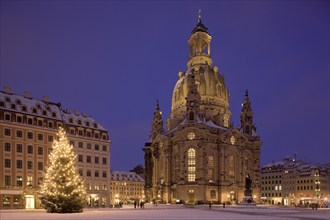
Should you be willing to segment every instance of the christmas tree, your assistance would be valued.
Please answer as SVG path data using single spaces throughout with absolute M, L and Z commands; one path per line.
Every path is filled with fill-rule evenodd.
M 77 171 L 76 162 L 76 155 L 71 144 L 70 146 L 66 133 L 63 128 L 60 128 L 57 134 L 58 138 L 54 140 L 52 147 L 53 148 L 48 159 L 48 163 L 43 183 L 40 190 L 42 204 L 47 211 L 53 213 L 67 213 L 82 212 L 85 202 L 86 193 L 82 179 Z

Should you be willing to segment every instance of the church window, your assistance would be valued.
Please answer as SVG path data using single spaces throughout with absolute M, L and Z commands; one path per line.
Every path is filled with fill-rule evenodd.
M 211 199 L 215 199 L 216 197 L 216 191 L 215 190 L 211 190 L 210 193 L 210 195 Z
M 195 133 L 193 132 L 189 132 L 187 136 L 189 140 L 191 140 L 195 139 Z
M 229 120 L 227 116 L 224 116 L 224 127 L 229 127 Z
M 189 114 L 189 120 L 194 120 L 194 112 L 191 111 Z
M 196 166 L 195 168 L 196 163 L 196 159 L 195 150 L 191 148 L 191 149 L 188 150 L 188 181 L 191 182 L 195 181 L 196 177 Z
M 234 145 L 236 141 L 234 136 L 231 136 L 230 141 L 232 145 Z

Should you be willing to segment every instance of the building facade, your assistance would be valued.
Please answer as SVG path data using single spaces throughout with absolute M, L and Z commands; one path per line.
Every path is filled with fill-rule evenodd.
M 325 165 L 317 164 L 301 160 L 297 160 L 295 157 L 289 157 L 279 161 L 270 163 L 261 168 L 261 196 L 263 202 L 269 204 L 278 204 L 287 205 L 304 206 L 316 202 L 321 205 L 329 200 L 330 196 L 330 179 L 329 164 Z
M 247 90 L 242 106 L 240 117 L 240 127 L 234 128 L 231 122 L 231 113 L 229 107 L 229 92 L 225 84 L 224 76 L 219 73 L 218 67 L 212 65 L 212 59 L 210 53 L 211 36 L 199 17 L 198 25 L 193 29 L 188 43 L 190 48 L 190 57 L 187 64 L 187 70 L 178 74 L 178 80 L 174 87 L 172 98 L 172 109 L 164 130 L 162 115 L 158 101 L 154 113 L 149 141 L 145 143 L 145 191 L 147 201 L 160 200 L 167 203 L 184 202 L 189 203 L 218 202 L 228 202 L 237 203 L 242 201 L 245 188 L 245 177 L 247 173 L 253 178 L 252 187 L 254 199 L 258 202 L 260 197 L 259 175 L 260 171 L 260 148 L 262 144 L 259 137 L 256 133 L 256 128 L 253 122 L 253 113 Z
M 109 187 L 110 151 L 110 143 L 108 132 L 103 126 L 85 113 L 79 114 L 77 111 L 63 110 L 60 103 L 51 102 L 46 96 L 41 100 L 32 97 L 30 93 L 26 92 L 22 95 L 18 95 L 11 92 L 10 88 L 5 88 L 0 93 L 0 161 L 2 161 L 0 168 L 0 208 L 40 208 L 40 201 L 38 197 L 39 184 L 43 181 L 43 175 L 46 168 L 48 155 L 52 148 L 52 143 L 59 127 L 64 127 L 67 132 L 70 142 L 74 147 L 77 158 L 77 164 L 79 172 L 85 181 L 87 194 L 87 206 L 93 207 L 105 205 L 110 205 Z
M 116 205 L 120 202 L 122 202 L 126 204 L 129 203 L 133 202 L 134 200 L 139 201 L 144 201 L 145 197 L 144 192 L 144 181 L 142 177 L 134 172 L 120 171 L 111 171 L 110 182 L 110 187 L 111 195 L 110 193 L 111 203 L 112 205 Z

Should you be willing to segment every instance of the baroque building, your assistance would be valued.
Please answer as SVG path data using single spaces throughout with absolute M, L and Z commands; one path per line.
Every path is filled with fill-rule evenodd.
M 6 86 L 3 91 L 0 91 L 0 159 L 1 163 L 0 170 L 0 209 L 5 208 L 40 208 L 40 201 L 38 197 L 39 186 L 43 180 L 44 173 L 47 163 L 48 155 L 52 148 L 53 139 L 56 138 L 57 129 L 62 126 L 66 131 L 70 142 L 74 147 L 75 152 L 77 156 L 77 169 L 84 180 L 87 194 L 86 203 L 87 207 L 110 206 L 109 182 L 110 170 L 110 143 L 108 132 L 103 126 L 85 113 L 80 114 L 78 111 L 63 110 L 60 103 L 51 102 L 48 97 L 44 97 L 42 100 L 33 98 L 29 92 L 25 92 L 24 95 L 15 94 Z
M 329 164 L 318 164 L 298 159 L 294 156 L 285 158 L 281 161 L 274 161 L 266 165 L 261 168 L 261 196 L 262 202 L 269 204 L 274 204 L 302 206 L 307 206 L 313 203 L 319 203 L 320 206 L 325 203 L 329 202 L 330 194 L 330 168 Z
M 136 173 L 135 172 L 121 171 L 111 171 L 110 174 L 111 174 L 110 179 L 110 189 L 111 195 L 110 193 L 111 203 L 113 205 L 118 205 L 120 201 L 121 203 L 122 201 L 124 204 L 133 203 L 135 199 L 137 201 L 142 201 L 145 199 L 144 192 L 144 181 L 142 177 Z
M 211 37 L 206 26 L 202 22 L 199 14 L 198 24 L 192 31 L 188 41 L 190 58 L 187 63 L 187 71 L 178 73 L 178 79 L 174 87 L 172 98 L 172 107 L 170 115 L 166 122 L 166 130 L 164 130 L 164 123 L 158 100 L 157 101 L 152 122 L 152 128 L 149 141 L 145 143 L 145 192 L 147 201 L 160 200 L 167 203 L 172 203 L 182 201 L 190 203 L 215 202 L 239 202 L 243 199 L 245 187 L 245 177 L 247 173 L 252 177 L 252 188 L 255 201 L 259 203 L 260 193 L 259 177 L 260 169 L 260 148 L 262 144 L 259 137 L 256 133 L 256 128 L 253 122 L 253 113 L 247 90 L 246 91 L 240 115 L 240 125 L 237 129 L 233 127 L 229 105 L 229 92 L 225 84 L 224 76 L 219 73 L 218 67 L 212 65 L 211 50 Z

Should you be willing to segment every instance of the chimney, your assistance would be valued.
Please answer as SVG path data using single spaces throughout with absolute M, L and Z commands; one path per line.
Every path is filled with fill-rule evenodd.
M 82 113 L 83 117 L 87 117 L 87 113 L 85 112 Z
M 47 96 L 43 96 L 43 101 L 45 102 L 49 102 L 49 97 Z
M 77 117 L 79 114 L 80 113 L 76 110 L 74 110 L 74 113 Z
M 11 88 L 7 86 L 4 86 L 3 91 L 8 94 L 9 94 L 13 93 L 11 92 Z
M 68 107 L 66 110 L 66 113 L 71 114 L 71 111 Z
M 24 93 L 24 97 L 27 98 L 32 98 L 31 93 L 29 91 L 25 91 Z

